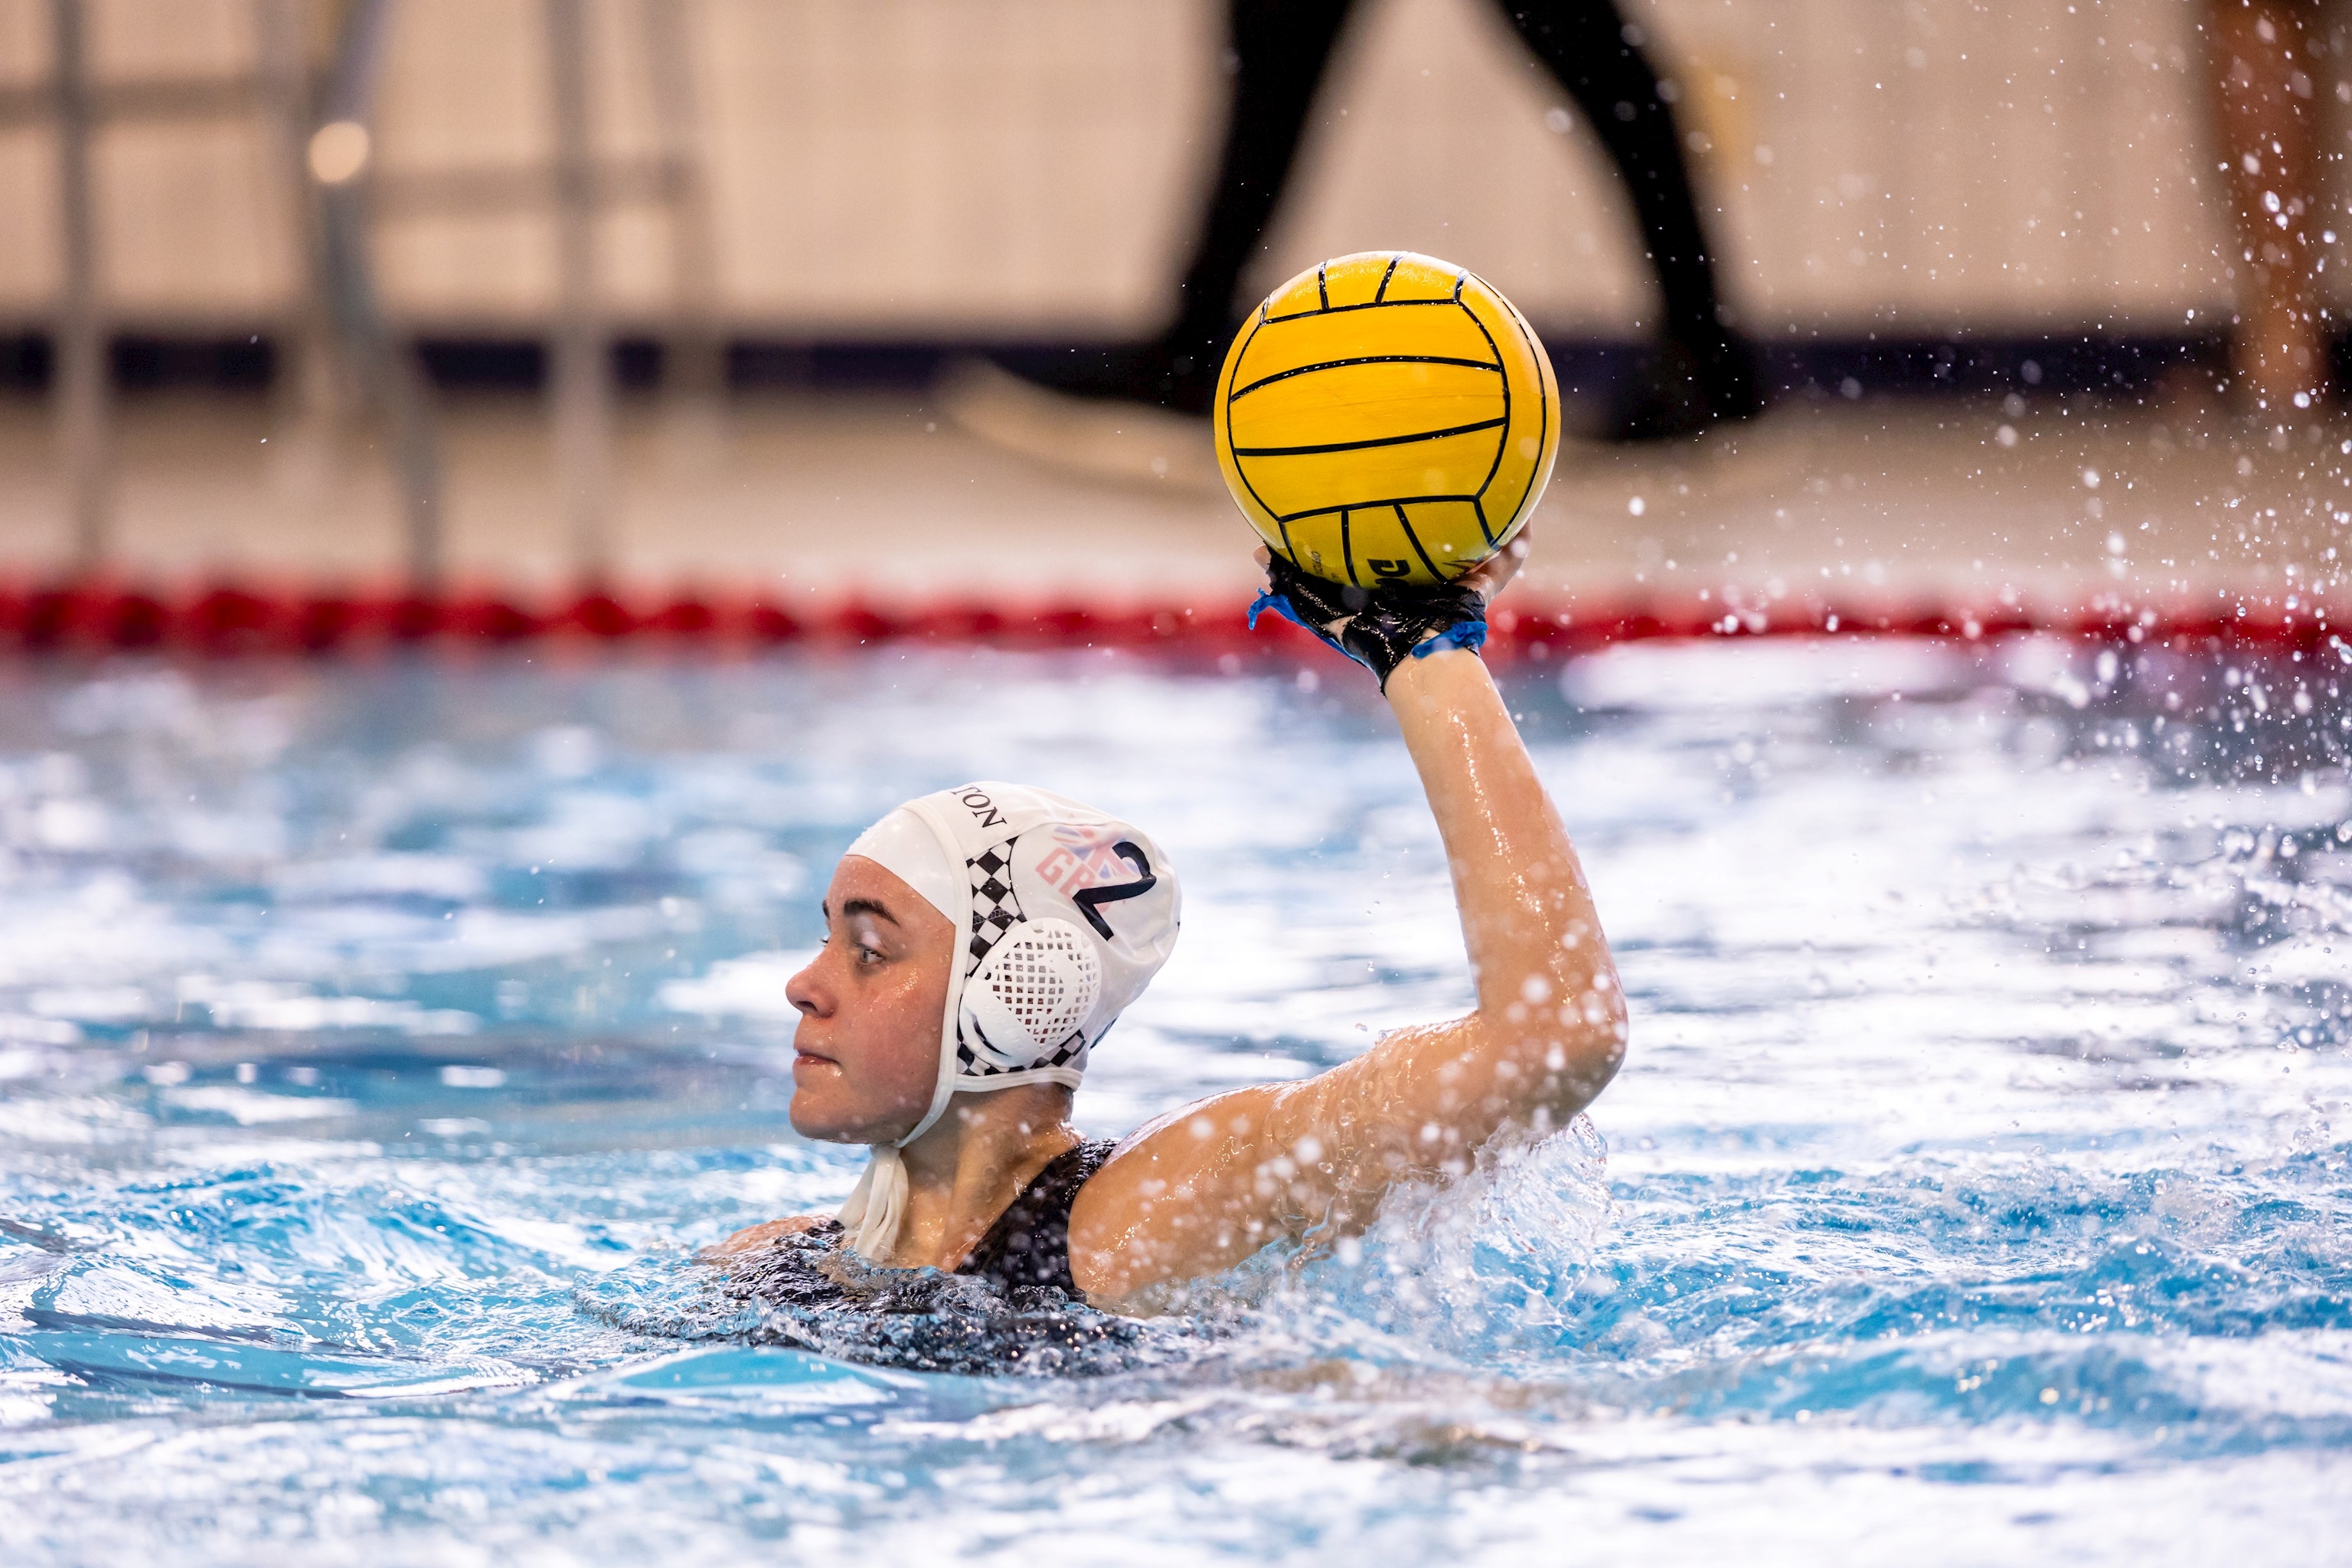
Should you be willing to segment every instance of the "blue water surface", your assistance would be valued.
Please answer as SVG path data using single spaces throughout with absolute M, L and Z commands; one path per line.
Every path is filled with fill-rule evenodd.
M 625 1563 L 756 1551 L 763 1560 L 1688 1562 L 2352 1561 L 2351 807 L 2342 652 L 2255 662 L 2021 639 L 1988 647 L 1857 642 L 1651 646 L 1509 673 L 1505 687 L 1591 874 L 1634 1010 L 1627 1068 L 1586 1122 L 1544 1144 L 1498 1151 L 1456 1189 L 1397 1194 L 1371 1235 L 1318 1258 L 1265 1257 L 1211 1291 L 1201 1322 L 1155 1325 L 1160 1354 L 1090 1377 L 936 1376 L 754 1344 L 692 1251 L 744 1223 L 837 1202 L 856 1161 L 790 1133 L 786 977 L 817 936 L 816 893 L 851 836 L 900 797 L 978 776 L 1043 783 L 1148 824 L 1187 879 L 1179 955 L 1098 1053 L 1080 1121 L 1098 1134 L 1230 1085 L 1311 1073 L 1469 1000 L 1441 853 L 1403 752 L 1369 686 L 1340 667 L 1177 668 L 1123 656 L 887 650 L 732 663 L 512 655 L 470 663 L 11 665 L 0 676 L 0 1534 L 9 1563 Z

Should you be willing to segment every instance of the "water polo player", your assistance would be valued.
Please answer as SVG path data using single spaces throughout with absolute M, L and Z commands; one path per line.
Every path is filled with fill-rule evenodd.
M 745 1229 L 716 1249 L 721 1259 L 824 1239 L 879 1264 L 987 1276 L 1009 1287 L 1054 1285 L 1102 1307 L 1132 1302 L 1149 1288 L 1218 1273 L 1273 1243 L 1360 1231 L 1392 1184 L 1458 1175 L 1490 1139 L 1559 1127 L 1601 1091 L 1622 1057 L 1626 1014 L 1611 958 L 1577 856 L 1480 658 L 1486 603 L 1515 570 L 1522 543 L 1450 586 L 1367 595 L 1306 577 L 1276 559 L 1261 608 L 1288 616 L 1374 671 L 1396 715 L 1446 847 L 1478 1002 L 1468 1016 L 1389 1033 L 1358 1058 L 1317 1076 L 1223 1093 L 1164 1115 L 1118 1144 L 1082 1142 L 1069 1116 L 1092 1047 L 1162 964 L 1176 939 L 1181 902 L 1174 867 L 1145 832 L 1045 790 L 983 783 L 909 801 L 856 839 L 835 870 L 825 898 L 826 942 L 786 990 L 799 1013 L 791 1122 L 809 1138 L 871 1145 L 872 1161 L 835 1222 L 803 1215 Z

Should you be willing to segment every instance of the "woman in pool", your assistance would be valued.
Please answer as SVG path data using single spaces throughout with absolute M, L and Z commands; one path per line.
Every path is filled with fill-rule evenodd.
M 1622 1056 L 1627 1018 L 1612 963 L 1575 852 L 1481 659 L 1485 605 L 1525 556 L 1523 542 L 1455 584 L 1423 592 L 1341 590 L 1273 562 L 1259 606 L 1295 620 L 1374 671 L 1396 715 L 1445 844 L 1478 1000 L 1467 1017 L 1392 1032 L 1358 1058 L 1308 1079 L 1244 1088 L 1167 1113 L 1118 1144 L 1084 1142 L 1069 1119 L 1087 1051 L 1162 963 L 1174 942 L 1180 902 L 1172 868 L 1145 834 L 1062 797 L 1013 785 L 978 784 L 908 803 L 857 839 L 836 868 L 824 900 L 826 944 L 786 988 L 799 1013 L 791 1122 L 803 1136 L 873 1147 L 868 1169 L 837 1217 L 843 1243 L 876 1263 L 987 1276 L 1008 1287 L 1053 1285 L 1101 1307 L 1134 1303 L 1150 1289 L 1217 1273 L 1283 1238 L 1327 1240 L 1362 1230 L 1392 1184 L 1458 1175 L 1490 1139 L 1560 1128 L 1606 1086 Z M 719 1260 L 749 1264 L 784 1238 L 831 1231 L 835 1221 L 799 1215 L 748 1228 L 714 1249 Z

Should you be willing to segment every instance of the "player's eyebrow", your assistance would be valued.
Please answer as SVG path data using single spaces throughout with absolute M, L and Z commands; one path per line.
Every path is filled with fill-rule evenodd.
M 874 900 L 861 898 L 846 900 L 842 907 L 841 913 L 845 918 L 859 914 L 869 914 L 895 924 L 900 923 L 887 907 Z M 825 911 L 829 919 L 832 912 L 828 908 Z

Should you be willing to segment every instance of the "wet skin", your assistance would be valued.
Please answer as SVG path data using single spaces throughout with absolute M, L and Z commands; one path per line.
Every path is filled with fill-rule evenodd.
M 851 855 L 838 864 L 824 903 L 827 936 L 816 957 L 787 983 L 786 996 L 799 1012 L 790 1119 L 796 1132 L 814 1140 L 872 1145 L 894 1143 L 922 1120 L 934 1094 L 950 971 L 958 936 L 953 922 L 895 874 L 866 857 Z M 891 1262 L 953 1268 L 1040 1169 L 1078 1141 L 1068 1122 L 1070 1091 L 1057 1085 L 1028 1085 L 988 1094 L 958 1093 L 941 1121 L 904 1150 L 910 1183 L 908 1209 Z M 715 1251 L 739 1251 L 822 1222 L 803 1215 L 740 1231 Z
M 951 921 L 877 862 L 849 855 L 838 866 L 825 898 L 826 940 L 814 961 L 787 982 L 786 997 L 802 1015 L 794 1037 L 793 1127 L 803 1136 L 832 1142 L 890 1142 L 915 1127 L 929 1108 L 938 1070 L 938 1041 L 949 984 L 949 959 L 956 933 Z
M 1357 1059 L 1306 1080 L 1247 1088 L 1184 1107 L 1141 1128 L 1080 1191 L 1070 1215 L 1072 1277 L 1096 1304 L 1138 1306 L 1153 1289 L 1217 1273 L 1278 1240 L 1338 1237 L 1362 1230 L 1392 1184 L 1459 1174 L 1489 1140 L 1557 1129 L 1597 1097 L 1614 1074 L 1625 1048 L 1626 1014 L 1612 958 L 1578 858 L 1484 664 L 1474 654 L 1452 649 L 1402 663 L 1386 690 L 1445 843 L 1478 1001 L 1467 1017 L 1390 1033 Z M 868 1144 L 892 1142 L 919 1120 L 932 1091 L 955 931 L 951 921 L 877 863 L 847 857 L 827 893 L 827 946 L 786 993 L 803 1015 L 791 1121 L 804 1135 Z M 910 1182 L 906 1221 L 887 1263 L 954 1268 L 1038 1170 L 1074 1143 L 1067 1089 L 1037 1085 L 953 1098 L 948 1115 L 904 1150 Z M 730 1251 L 815 1222 L 805 1218 L 752 1227 L 721 1245 Z M 1514 558 L 1481 569 L 1491 592 L 1517 569 Z

